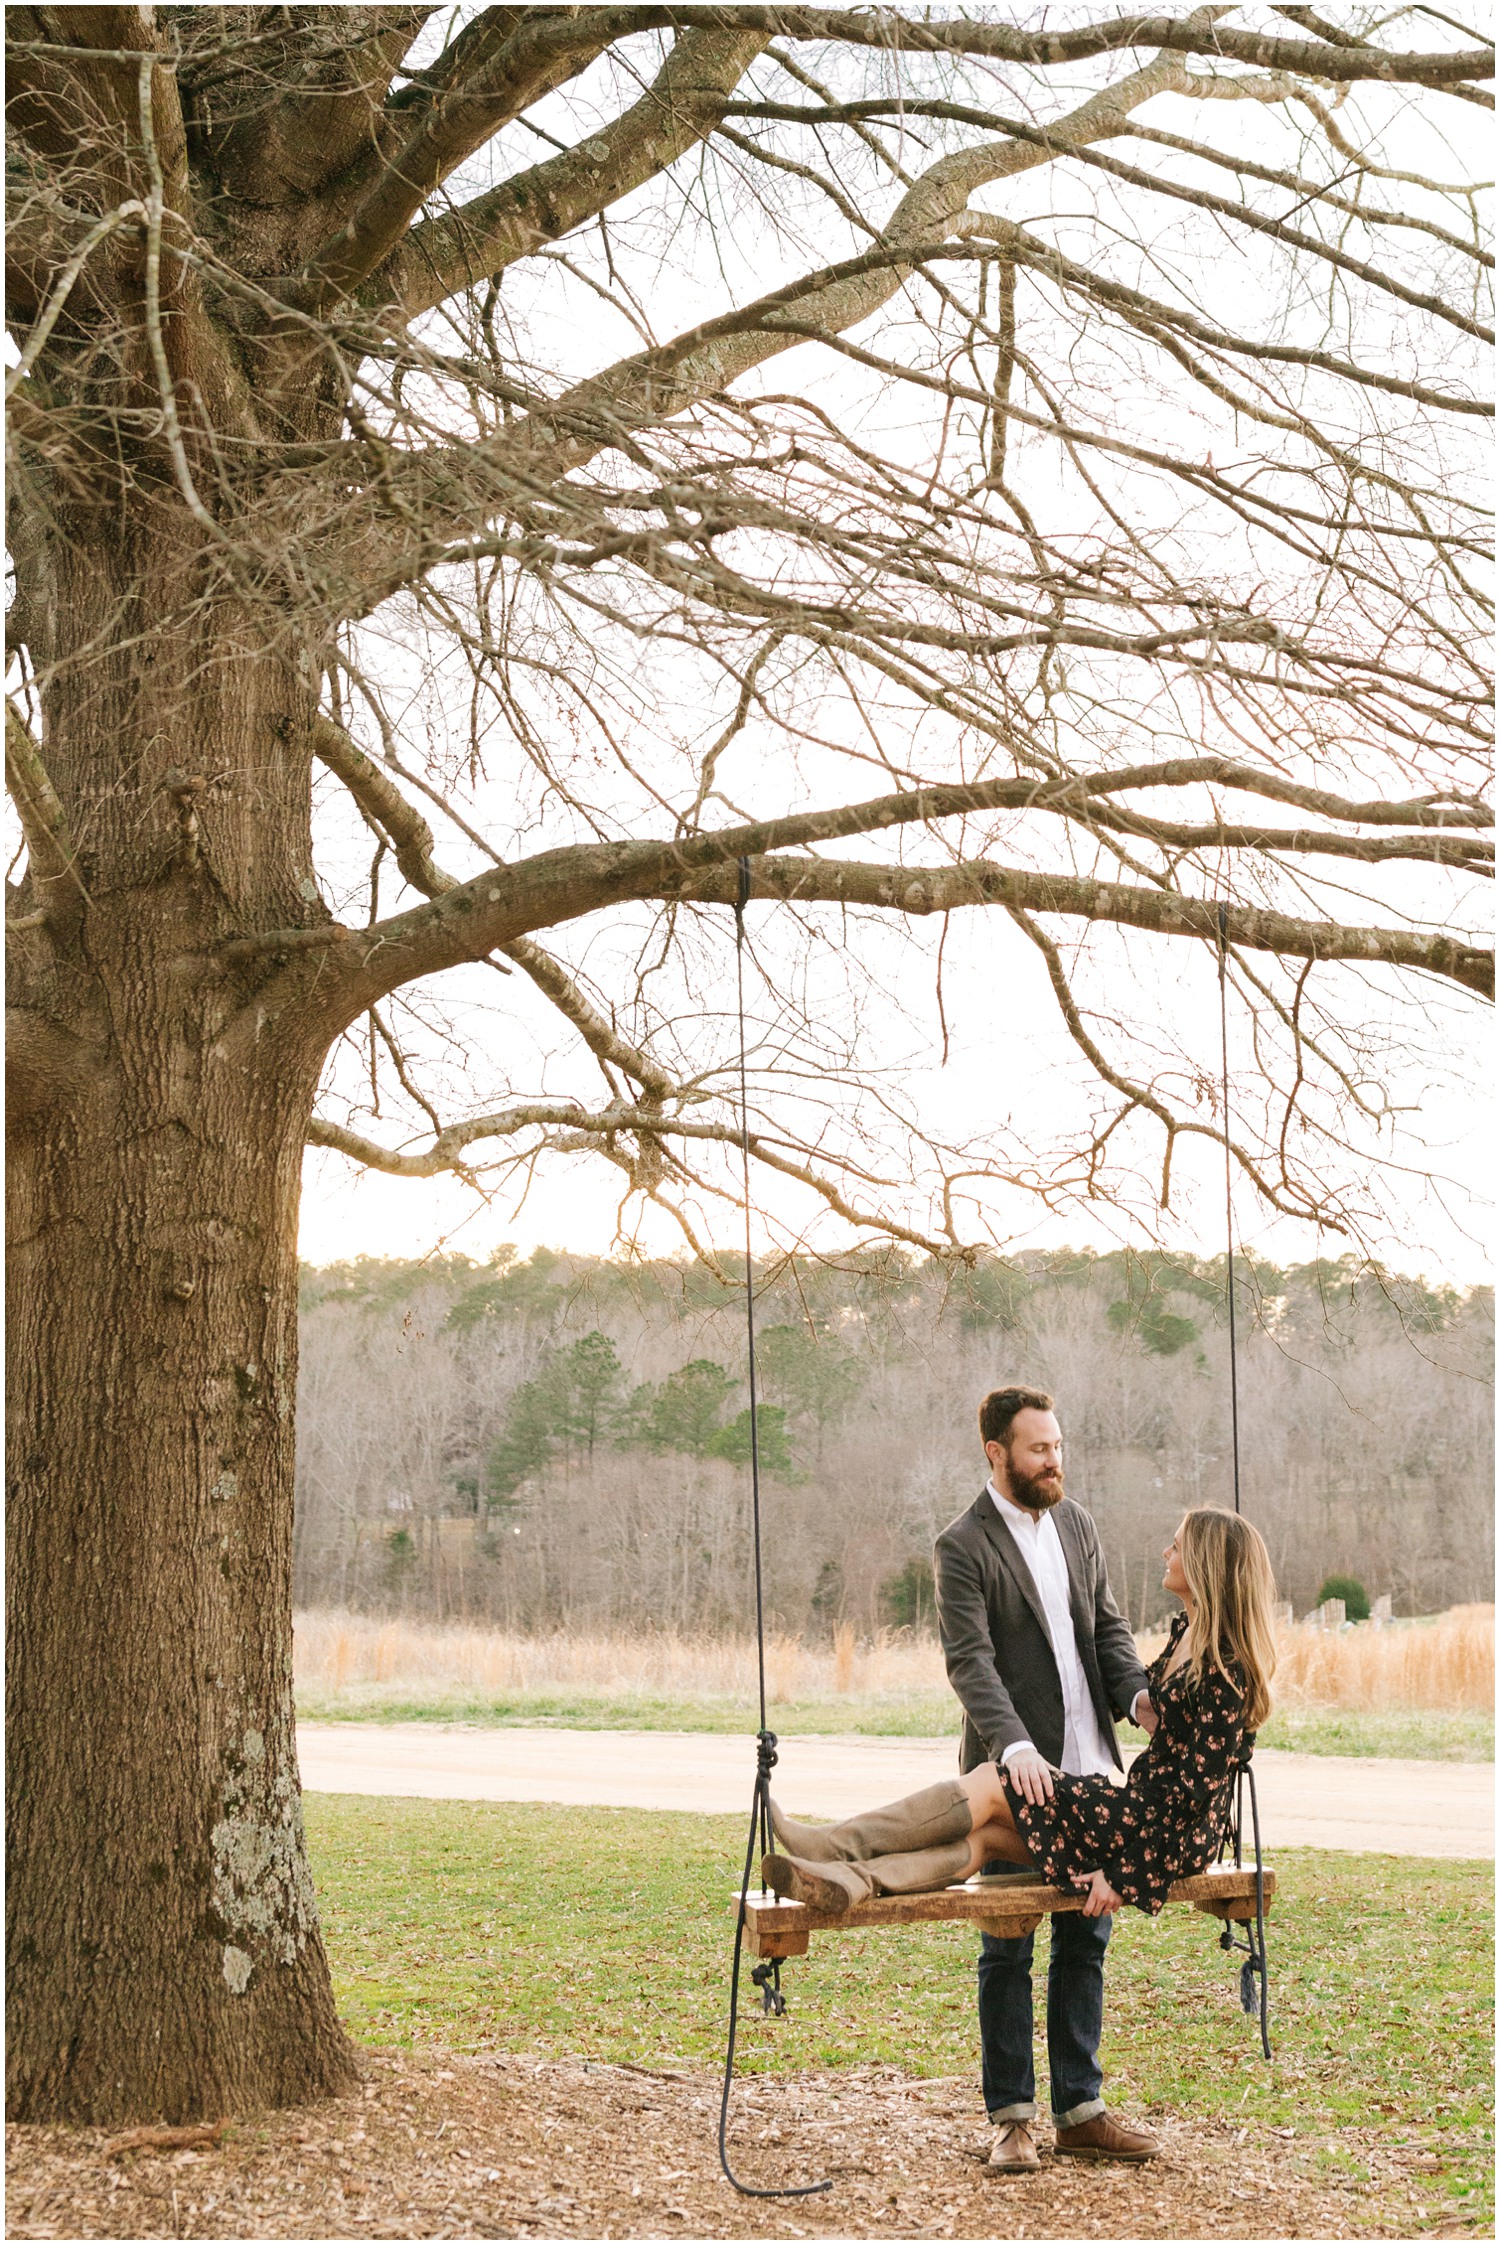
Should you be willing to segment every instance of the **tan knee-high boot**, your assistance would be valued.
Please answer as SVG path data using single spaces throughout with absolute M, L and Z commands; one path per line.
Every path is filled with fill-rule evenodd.
M 815 1827 L 784 1817 L 773 1800 L 770 1805 L 771 1825 L 779 1851 L 808 1863 L 859 1862 L 967 1838 L 972 1828 L 972 1812 L 966 1791 L 958 1780 L 946 1780 L 830 1827 Z
M 762 1879 L 780 1897 L 797 1901 L 820 1911 L 840 1912 L 875 1893 L 900 1894 L 938 1890 L 963 1877 L 970 1853 L 966 1838 L 935 1846 L 889 1854 L 857 1862 L 832 1860 L 817 1862 L 769 1852 L 762 1860 Z

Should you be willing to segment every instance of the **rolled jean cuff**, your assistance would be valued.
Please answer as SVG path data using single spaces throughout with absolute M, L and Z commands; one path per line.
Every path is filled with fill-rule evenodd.
M 1105 2113 L 1106 2107 L 1103 2100 L 1096 2098 L 1079 2104 L 1065 2112 L 1053 2114 L 1054 2125 L 1062 2130 L 1082 2126 Z
M 988 2119 L 992 2125 L 1004 2125 L 1016 2122 L 1030 2123 L 1038 2117 L 1038 2107 L 1034 2101 L 1023 2101 L 988 2112 Z

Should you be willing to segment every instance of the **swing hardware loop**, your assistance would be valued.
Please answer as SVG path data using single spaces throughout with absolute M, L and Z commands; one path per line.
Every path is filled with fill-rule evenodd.
M 771 1773 L 777 1764 L 779 1742 L 776 1734 L 762 1729 L 757 1735 L 757 1781 L 768 1781 Z
M 788 2007 L 780 1986 L 780 1959 L 767 1959 L 751 1971 L 751 1980 L 761 1991 L 763 2013 L 768 2016 L 784 2017 Z
M 1263 1965 L 1257 1956 L 1248 1956 L 1240 1969 L 1240 1999 L 1243 2012 L 1252 2016 L 1258 2009 L 1257 1974 L 1263 1972 Z

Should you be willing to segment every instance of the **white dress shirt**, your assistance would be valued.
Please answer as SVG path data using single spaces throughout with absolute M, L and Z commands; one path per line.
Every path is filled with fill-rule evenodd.
M 1030 1574 L 1040 1598 L 1061 1684 L 1066 1718 L 1061 1768 L 1069 1774 L 1116 1773 L 1116 1762 L 1101 1727 L 1080 1656 L 1070 1606 L 1066 1558 L 1050 1510 L 1035 1516 L 1000 1493 L 990 1482 L 987 1489 Z M 1002 1767 L 1021 1751 L 1036 1751 L 1028 1739 L 1004 1749 Z

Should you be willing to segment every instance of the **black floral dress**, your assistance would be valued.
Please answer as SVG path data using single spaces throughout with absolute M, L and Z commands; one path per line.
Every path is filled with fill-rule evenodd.
M 1154 1915 L 1162 1909 L 1173 1881 L 1201 1872 L 1217 1857 L 1230 1821 L 1235 1771 L 1255 1742 L 1244 1726 L 1242 1679 L 1232 1663 L 1230 1678 L 1206 1664 L 1196 1684 L 1185 1665 L 1167 1673 L 1188 1621 L 1183 1613 L 1173 1623 L 1167 1645 L 1146 1672 L 1159 1724 L 1121 1787 L 1105 1775 L 1054 1775 L 1052 1801 L 1034 1807 L 1007 1778 L 1010 1808 L 1029 1851 L 1052 1885 L 1081 1886 L 1097 1867 L 1128 1903 Z

